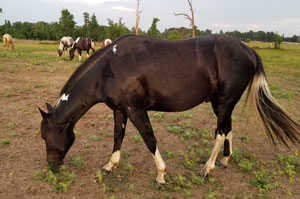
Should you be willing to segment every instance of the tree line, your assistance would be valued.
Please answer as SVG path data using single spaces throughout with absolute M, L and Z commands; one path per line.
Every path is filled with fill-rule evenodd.
M 94 13 L 90 16 L 90 14 L 86 12 L 83 13 L 84 23 L 82 26 L 77 26 L 73 15 L 67 9 L 63 9 L 58 22 L 49 23 L 41 21 L 35 23 L 25 22 L 16 22 L 12 23 L 8 20 L 5 20 L 5 24 L 0 26 L 0 34 L 10 33 L 14 38 L 22 39 L 45 40 L 58 40 L 64 36 L 70 36 L 75 39 L 79 36 L 90 37 L 97 41 L 101 41 L 106 38 L 115 39 L 126 34 L 135 34 L 137 29 L 133 26 L 130 30 L 122 21 L 121 17 L 117 23 L 110 19 L 107 19 L 107 25 L 99 25 L 96 17 Z M 294 42 L 300 42 L 300 37 L 296 35 L 290 37 L 286 37 L 279 35 L 275 32 L 253 31 L 243 32 L 235 31 L 226 32 L 220 31 L 219 34 L 228 34 L 242 41 L 248 42 L 249 41 L 258 41 L 275 42 L 280 36 L 283 41 Z M 158 29 L 156 24 L 160 22 L 158 18 L 153 18 L 152 24 L 147 31 L 139 30 L 139 35 L 147 35 L 158 38 L 172 40 L 187 38 L 193 37 L 193 33 L 192 29 L 183 27 L 179 28 L 171 28 L 165 29 L 162 33 Z M 195 35 L 198 36 L 213 34 L 211 30 L 200 30 L 195 26 Z

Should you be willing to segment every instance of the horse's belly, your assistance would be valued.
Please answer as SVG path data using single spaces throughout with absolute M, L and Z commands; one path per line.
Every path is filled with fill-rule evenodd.
M 204 85 L 199 84 L 201 85 L 194 85 L 193 87 L 189 87 L 183 88 L 178 85 L 179 89 L 174 92 L 170 92 L 170 90 L 164 92 L 164 90 L 156 91 L 157 92 L 152 92 L 153 95 L 151 97 L 152 105 L 149 110 L 164 111 L 182 111 L 187 110 L 196 106 L 202 103 L 203 101 L 208 100 L 211 95 L 211 89 L 209 85 Z

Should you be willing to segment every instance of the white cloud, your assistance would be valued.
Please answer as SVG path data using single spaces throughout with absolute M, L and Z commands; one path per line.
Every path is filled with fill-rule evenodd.
M 112 6 L 112 8 L 118 10 L 118 11 L 127 12 L 135 12 L 137 11 L 133 8 L 129 8 L 121 6 Z

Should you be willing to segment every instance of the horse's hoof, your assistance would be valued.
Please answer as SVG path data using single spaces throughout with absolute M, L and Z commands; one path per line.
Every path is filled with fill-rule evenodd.
M 224 165 L 222 162 L 218 161 L 215 163 L 216 166 L 222 169 L 226 169 L 227 167 L 227 165 Z
M 113 171 L 110 170 L 107 170 L 103 168 L 102 168 L 101 172 L 104 174 L 109 174 Z
M 160 190 L 164 189 L 165 186 L 166 188 L 167 183 L 160 183 L 156 181 L 153 181 L 153 186 L 154 184 L 155 189 Z

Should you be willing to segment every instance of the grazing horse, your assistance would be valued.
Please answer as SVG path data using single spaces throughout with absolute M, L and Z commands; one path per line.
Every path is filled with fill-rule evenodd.
M 112 43 L 113 42 L 109 39 L 105 39 L 101 42 L 100 43 L 100 48 L 102 48 Z
M 82 50 L 87 52 L 87 57 L 89 57 L 89 51 L 91 48 L 94 53 L 95 51 L 95 45 L 94 41 L 90 38 L 88 38 L 78 37 L 73 44 L 71 50 L 69 52 L 70 60 L 72 60 L 74 58 L 75 54 L 75 50 L 77 49 L 79 56 L 79 61 L 81 61 Z
M 47 104 L 48 113 L 39 109 L 43 119 L 41 123 L 41 136 L 45 140 L 47 155 L 47 161 L 56 165 L 61 165 L 65 156 L 75 139 L 73 128 L 77 121 L 94 105 L 98 103 L 104 103 L 113 110 L 114 118 L 114 142 L 113 153 L 109 161 L 102 169 L 109 171 L 118 166 L 120 162 L 120 151 L 128 118 L 138 130 L 148 148 L 153 155 L 157 170 L 156 182 L 165 183 L 164 175 L 166 170 L 165 164 L 160 154 L 147 112 L 148 110 L 171 112 L 183 111 L 196 106 L 205 101 L 210 102 L 217 117 L 217 127 L 215 131 L 215 143 L 211 155 L 199 174 L 206 176 L 214 166 L 219 151 L 224 144 L 222 164 L 226 167 L 232 152 L 232 111 L 245 90 L 249 85 L 247 99 L 264 129 L 274 142 L 278 140 L 287 145 L 291 142 L 300 144 L 300 127 L 284 110 L 271 95 L 266 81 L 266 77 L 260 57 L 253 50 L 234 38 L 224 35 L 210 35 L 196 38 L 176 41 L 165 41 L 143 36 L 124 36 L 103 49 L 96 52 L 77 68 L 60 92 L 60 97 L 54 107 Z
M 71 37 L 65 36 L 67 37 L 63 37 L 61 38 L 59 47 L 57 51 L 58 53 L 58 57 L 60 57 L 63 53 L 64 55 L 66 51 L 67 53 L 67 49 L 72 46 L 74 42 L 72 38 L 73 37 Z
M 14 49 L 13 40 L 11 36 L 12 35 L 6 34 L 4 34 L 3 37 L 3 44 L 4 42 L 3 46 L 6 47 L 11 48 L 13 50 Z

